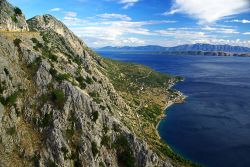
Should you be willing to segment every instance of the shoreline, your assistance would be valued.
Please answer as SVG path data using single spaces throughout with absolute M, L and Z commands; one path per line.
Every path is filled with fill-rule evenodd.
M 170 100 L 169 100 L 163 110 L 161 115 L 160 116 L 159 120 L 156 126 L 155 126 L 159 139 L 161 139 L 160 133 L 159 133 L 158 129 L 159 125 L 161 122 L 161 120 L 165 118 L 166 116 L 167 118 L 167 115 L 166 110 L 170 107 L 175 104 L 180 104 L 185 102 L 185 99 L 189 96 L 186 96 L 182 93 L 179 91 L 177 91 L 178 95 L 174 98 L 176 99 Z M 173 86 L 172 84 L 171 88 Z

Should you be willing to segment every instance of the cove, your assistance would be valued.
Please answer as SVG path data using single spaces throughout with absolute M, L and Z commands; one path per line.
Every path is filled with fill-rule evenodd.
M 188 97 L 184 103 L 180 104 L 174 104 L 166 110 L 167 117 L 162 120 L 159 125 L 158 130 L 162 139 L 166 141 L 174 151 L 184 157 L 207 167 L 245 167 L 250 166 L 250 74 L 250 57 L 228 57 L 206 56 L 175 56 L 152 54 L 141 54 L 110 52 L 100 52 L 101 55 L 117 60 L 128 62 L 132 62 L 146 65 L 160 72 L 185 77 L 185 81 L 177 84 L 174 88 L 184 93 Z

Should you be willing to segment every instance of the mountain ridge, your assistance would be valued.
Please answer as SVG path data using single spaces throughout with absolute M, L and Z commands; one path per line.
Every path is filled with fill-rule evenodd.
M 246 47 L 237 46 L 225 45 L 216 45 L 208 44 L 198 43 L 196 44 L 192 44 L 180 45 L 172 47 L 166 47 L 155 45 L 140 46 L 132 47 L 128 46 L 120 47 L 114 47 L 110 46 L 94 49 L 97 51 L 136 51 L 134 52 L 139 51 L 160 52 L 175 52 L 180 51 L 178 52 L 198 51 L 202 51 L 207 52 L 205 51 L 214 52 L 224 52 L 237 53 L 241 53 L 250 52 L 250 48 Z

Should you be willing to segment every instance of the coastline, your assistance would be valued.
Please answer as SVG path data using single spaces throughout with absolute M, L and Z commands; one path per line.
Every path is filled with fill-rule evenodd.
M 158 129 L 160 123 L 162 119 L 163 119 L 167 116 L 166 111 L 168 108 L 175 104 L 179 104 L 184 103 L 186 98 L 188 97 L 186 96 L 180 92 L 178 90 L 178 96 L 173 100 L 169 100 L 164 108 L 162 112 L 162 116 L 161 114 L 158 122 L 155 128 L 156 128 L 157 134 L 159 138 L 160 139 L 161 139 Z

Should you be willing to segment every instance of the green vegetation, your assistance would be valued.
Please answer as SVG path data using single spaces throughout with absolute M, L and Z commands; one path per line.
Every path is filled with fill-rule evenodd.
M 58 82 L 62 82 L 64 80 L 68 80 L 68 82 L 71 77 L 71 74 L 67 73 L 63 73 L 65 74 L 57 74 L 55 77 L 55 78 Z
M 173 77 L 169 75 L 162 74 L 142 65 L 139 65 L 131 63 L 125 63 L 104 58 L 100 60 L 100 64 L 105 70 L 100 69 L 110 80 L 118 92 L 130 106 L 135 111 L 141 116 L 139 122 L 135 122 L 130 119 L 126 119 L 131 117 L 135 120 L 138 120 L 136 114 L 132 114 L 124 116 L 122 120 L 129 128 L 133 128 L 134 131 L 139 138 L 143 138 L 147 142 L 151 149 L 157 153 L 157 155 L 163 159 L 167 156 L 173 159 L 174 166 L 195 166 L 195 165 L 176 154 L 168 147 L 164 141 L 162 141 L 158 138 L 156 126 L 163 112 L 166 103 L 165 99 L 166 93 L 171 94 L 175 93 L 170 91 L 169 89 L 167 93 L 166 90 L 169 86 L 170 81 L 174 79 L 177 81 L 184 79 L 180 77 Z M 121 135 L 115 142 L 114 147 L 118 150 L 119 166 L 133 166 L 134 159 L 132 151 L 130 149 L 125 137 Z M 113 130 L 119 132 L 119 127 L 113 124 Z M 142 126 L 134 127 L 134 123 L 141 123 Z
M 94 142 L 92 142 L 91 145 L 92 153 L 94 157 L 99 153 L 97 146 L 98 145 Z
M 92 77 L 92 78 L 88 76 L 85 78 L 84 78 L 81 76 L 77 77 L 76 79 L 79 83 L 79 85 L 81 89 L 85 89 L 88 83 L 89 84 L 93 84 L 94 81 L 97 80 L 95 77 Z
M 8 128 L 6 132 L 6 134 L 10 135 L 11 136 L 15 135 L 16 133 L 16 128 L 14 127 L 10 127 L 12 128 Z
M 29 68 L 32 75 L 33 76 L 37 71 L 42 61 L 41 57 L 37 57 L 32 63 L 28 64 L 27 68 L 28 67 Z
M 70 127 L 66 130 L 66 134 L 67 138 L 69 138 L 73 137 L 73 136 L 75 132 L 74 125 L 77 121 L 77 118 L 73 115 L 71 115 L 69 119 L 70 125 Z
M 96 111 L 95 110 L 92 114 L 92 121 L 96 122 L 99 116 L 99 113 Z
M 31 41 L 36 45 L 32 47 L 34 48 L 33 49 L 38 51 L 39 49 L 43 48 L 43 45 L 35 38 L 31 38 Z
M 16 17 L 16 15 L 12 15 L 14 16 L 11 16 L 12 22 L 13 20 L 16 24 L 18 21 Z
M 89 93 L 89 95 L 93 98 L 93 102 L 94 101 L 98 104 L 100 104 L 102 101 L 98 92 L 94 91 Z
M 192 163 L 192 162 L 181 157 L 177 154 L 172 151 L 167 145 L 161 145 L 159 149 L 160 151 L 170 158 L 175 162 L 180 165 L 177 166 L 183 166 L 184 163 L 186 165 L 184 166 L 200 167 L 201 167 L 200 165 Z
M 45 128 L 43 127 L 48 127 L 52 121 L 53 113 L 46 113 L 41 121 L 40 120 L 39 126 Z
M 18 15 L 22 15 L 22 12 L 20 8 L 16 7 L 14 9 L 15 14 Z
M 5 87 L 1 82 L 0 84 L 0 94 L 2 94 L 5 89 Z
M 57 167 L 56 163 L 54 162 L 50 159 L 48 162 L 48 167 Z
M 62 109 L 64 105 L 65 100 L 65 96 L 63 91 L 59 89 L 56 89 L 52 91 L 51 96 L 52 94 L 51 98 L 52 102 L 54 102 L 55 105 L 60 109 Z
M 91 92 L 88 94 L 93 98 L 99 98 L 99 93 L 95 91 Z
M 10 74 L 7 68 L 4 68 L 4 71 L 7 76 L 11 75 Z
M 85 83 L 92 84 L 93 84 L 93 82 L 92 77 L 91 79 L 88 75 L 85 80 L 87 82 Z
M 32 158 L 32 159 L 34 166 L 35 167 L 39 167 L 40 165 L 39 166 L 40 155 L 38 155 L 34 154 Z
M 157 118 L 161 115 L 162 111 L 161 106 L 157 104 L 153 104 L 147 107 L 144 107 L 139 110 L 138 113 L 141 115 L 147 120 L 151 122 L 156 126 L 158 122 L 158 119 Z
M 101 105 L 100 104 L 100 109 L 103 110 L 107 109 L 106 108 L 105 106 Z
M 61 147 L 61 151 L 63 152 L 65 158 L 67 158 L 67 153 L 69 152 L 67 148 L 65 147 Z
M 104 134 L 101 141 L 101 145 L 105 146 L 105 147 L 109 148 L 110 146 L 111 141 L 109 136 L 105 135 Z
M 20 43 L 22 42 L 21 39 L 17 38 L 13 41 L 13 42 L 16 47 L 20 47 Z
M 5 98 L 1 96 L 0 98 L 0 102 L 4 105 L 7 106 L 5 105 L 10 105 L 10 106 L 15 104 L 16 100 L 17 99 L 19 94 L 20 94 L 20 91 L 17 91 L 15 92 L 11 95 L 9 97 Z
M 43 47 L 43 49 L 42 54 L 46 57 L 51 60 L 51 61 L 58 62 L 58 59 L 56 55 L 54 55 L 48 47 L 49 46 L 47 46 Z
M 97 80 L 93 75 L 92 80 L 95 82 L 97 82 Z
M 72 77 L 70 73 L 66 73 L 62 74 L 58 73 L 56 69 L 52 67 L 51 68 L 49 71 L 50 73 L 53 77 L 53 79 L 54 77 L 56 81 L 61 82 L 64 80 L 68 80 L 69 81 L 71 77 Z
M 84 78 L 80 76 L 81 77 L 77 77 L 76 79 L 78 82 L 81 89 L 85 89 L 87 85 L 86 84 Z
M 171 76 L 154 71 L 151 69 L 145 66 L 131 63 L 126 63 L 108 59 L 107 58 L 103 58 L 103 60 L 102 64 L 105 68 L 107 71 L 106 73 L 111 80 L 113 84 L 117 91 L 118 90 L 124 92 L 136 93 L 140 89 L 142 85 L 145 85 L 145 88 L 150 87 L 150 88 L 155 87 L 161 88 L 165 87 Z
M 105 166 L 104 162 L 99 162 L 99 167 L 105 167 Z
M 128 142 L 125 136 L 123 135 L 119 135 L 116 140 L 113 147 L 116 149 L 117 153 L 117 157 L 119 165 L 119 166 L 134 167 L 135 159 L 135 158 Z

